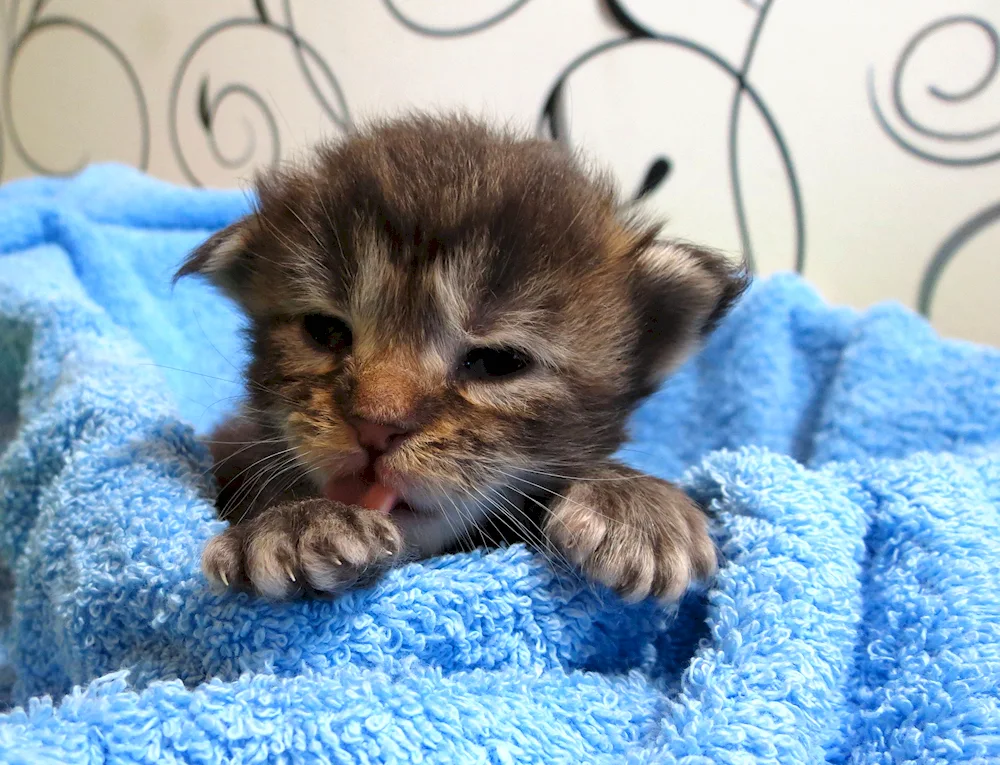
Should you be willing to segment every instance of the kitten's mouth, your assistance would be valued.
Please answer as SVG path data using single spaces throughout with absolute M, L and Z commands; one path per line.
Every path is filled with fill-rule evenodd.
M 401 498 L 399 492 L 386 486 L 379 481 L 373 466 L 369 465 L 362 473 L 328 480 L 323 489 L 324 496 L 328 499 L 350 505 L 359 506 L 386 515 L 396 511 L 410 509 Z

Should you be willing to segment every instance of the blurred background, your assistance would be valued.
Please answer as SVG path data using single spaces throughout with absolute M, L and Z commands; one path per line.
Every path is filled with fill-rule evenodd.
M 342 134 L 364 120 L 408 109 L 461 108 L 566 142 L 614 171 L 625 193 L 670 220 L 669 233 L 748 257 L 758 274 L 799 270 L 831 301 L 863 307 L 885 299 L 899 300 L 929 316 L 943 334 L 1000 345 L 1000 3 L 995 0 L 559 0 L 129 0 L 0 1 L 3 50 L 0 68 L 0 178 L 72 174 L 89 162 L 118 161 L 178 183 L 208 186 L 243 186 L 255 168 L 294 158 L 318 138 Z

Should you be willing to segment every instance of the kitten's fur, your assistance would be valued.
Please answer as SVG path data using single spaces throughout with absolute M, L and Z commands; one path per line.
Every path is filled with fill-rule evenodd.
M 338 143 L 321 146 L 310 165 L 268 173 L 259 178 L 257 211 L 215 235 L 190 256 L 177 275 L 204 273 L 246 310 L 252 351 L 246 412 L 213 436 L 222 515 L 232 526 L 208 544 L 202 562 L 209 579 L 274 597 L 340 590 L 404 557 L 433 555 L 464 541 L 525 536 L 630 598 L 677 599 L 693 580 L 710 575 L 717 561 L 702 512 L 679 488 L 613 462 L 609 457 L 624 442 L 627 417 L 728 309 L 747 285 L 745 271 L 720 256 L 682 243 L 657 240 L 658 228 L 623 214 L 609 180 L 589 173 L 558 145 L 492 130 L 470 119 L 415 117 L 378 125 Z M 366 469 L 400 492 L 410 506 L 387 515 L 323 498 L 320 488 L 331 478 Z M 527 367 L 506 377 L 480 379 L 472 371 L 508 369 L 509 354 L 490 366 L 463 365 L 471 348 L 515 349 Z M 358 443 L 355 421 L 386 425 L 392 442 L 376 464 Z M 316 315 L 338 317 L 351 327 L 320 348 L 303 325 L 328 327 Z

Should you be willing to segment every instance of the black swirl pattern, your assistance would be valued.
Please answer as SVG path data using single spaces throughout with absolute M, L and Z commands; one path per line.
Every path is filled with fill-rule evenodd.
M 428 37 L 457 37 L 481 32 L 505 20 L 527 4 L 531 0 L 515 0 L 499 11 L 485 18 L 470 24 L 448 27 L 436 26 L 420 22 L 408 14 L 399 9 L 397 0 L 383 0 L 384 5 L 393 17 L 400 23 L 412 31 Z
M 947 266 L 963 247 L 985 229 L 1000 222 L 1000 201 L 982 210 L 960 225 L 936 250 L 921 280 L 918 297 L 918 309 L 924 315 L 930 317 L 935 293 L 941 277 Z
M 580 54 L 564 68 L 549 91 L 538 122 L 538 130 L 557 140 L 568 141 L 569 136 L 563 111 L 563 96 L 568 78 L 584 64 L 593 59 L 639 41 L 651 41 L 688 50 L 720 69 L 733 80 L 735 87 L 729 113 L 728 136 L 728 160 L 732 198 L 744 256 L 750 268 L 756 268 L 739 168 L 738 139 L 739 114 L 745 96 L 761 115 L 780 155 L 792 203 L 795 229 L 795 271 L 802 272 L 804 268 L 806 240 L 803 203 L 799 182 L 787 143 L 774 116 L 758 92 L 747 79 L 758 41 L 773 0 L 766 0 L 759 6 L 749 3 L 758 13 L 742 64 L 738 70 L 713 51 L 690 39 L 656 32 L 640 22 L 621 0 L 605 0 L 609 13 L 626 33 L 625 37 L 600 44 Z M 646 196 L 667 180 L 673 164 L 669 157 L 659 156 L 652 159 L 643 181 L 635 195 L 636 200 Z
M 893 126 L 887 109 L 878 99 L 874 67 L 868 70 L 868 102 L 881 129 L 899 148 L 924 161 L 938 165 L 957 168 L 979 167 L 1000 160 L 1000 149 L 983 149 L 976 146 L 1000 134 L 1000 122 L 963 130 L 934 128 L 918 119 L 904 97 L 904 82 L 908 67 L 917 51 L 931 38 L 962 28 L 970 28 L 981 32 L 988 49 L 988 61 L 982 73 L 963 89 L 949 90 L 932 83 L 926 86 L 926 92 L 938 103 L 946 107 L 964 104 L 988 94 L 1000 75 L 1000 33 L 987 19 L 973 15 L 951 15 L 932 22 L 920 29 L 904 46 L 894 66 L 891 81 L 891 104 L 898 126 Z M 918 311 L 930 317 L 938 284 L 946 268 L 966 243 L 980 232 L 1000 219 L 1000 202 L 977 213 L 958 227 L 936 250 L 922 276 L 917 297 Z
M 919 158 L 936 164 L 961 167 L 983 165 L 1000 159 L 1000 150 L 953 154 L 945 152 L 956 145 L 963 146 L 1000 134 L 1000 122 L 972 130 L 949 130 L 933 128 L 924 124 L 914 116 L 903 95 L 903 83 L 909 63 L 922 44 L 932 37 L 962 27 L 971 27 L 982 32 L 989 47 L 989 63 L 980 77 L 964 89 L 951 92 L 931 83 L 925 90 L 942 105 L 953 106 L 967 102 L 984 94 L 1000 73 L 1000 34 L 985 18 L 969 15 L 955 15 L 938 20 L 921 29 L 905 46 L 895 65 L 892 77 L 892 106 L 903 128 L 915 135 L 909 137 L 891 124 L 886 110 L 877 97 L 874 68 L 869 70 L 868 89 L 869 103 L 882 130 L 902 149 Z M 930 139 L 931 147 L 922 147 L 917 144 L 917 138 Z
M 263 0 L 253 0 L 254 15 L 226 19 L 211 26 L 196 37 L 183 54 L 177 67 L 170 91 L 168 109 L 170 138 L 174 153 L 183 174 L 194 186 L 203 184 L 188 160 L 179 135 L 180 99 L 184 83 L 198 54 L 209 42 L 228 31 L 244 28 L 264 29 L 288 41 L 297 66 L 310 91 L 332 124 L 342 131 L 350 130 L 352 121 L 345 97 L 338 80 L 327 63 L 314 46 L 298 33 L 294 21 L 290 0 L 282 0 L 283 21 L 275 21 Z M 250 85 L 243 83 L 230 83 L 223 86 L 212 96 L 209 75 L 202 74 L 197 91 L 196 114 L 205 134 L 211 154 L 220 165 L 228 170 L 248 170 L 256 158 L 257 138 L 248 121 L 244 120 L 247 142 L 243 150 L 237 153 L 226 152 L 219 146 L 214 129 L 216 115 L 223 103 L 231 97 L 240 97 L 260 114 L 267 127 L 270 151 L 266 161 L 255 160 L 252 165 L 273 164 L 281 159 L 280 131 L 273 111 L 267 100 Z M 332 101 L 317 80 L 314 67 L 334 97 Z
M 8 135 L 14 150 L 22 160 L 33 172 L 46 175 L 70 175 L 76 173 L 92 160 L 88 155 L 83 156 L 73 166 L 60 168 L 49 166 L 31 154 L 25 145 L 17 126 L 12 105 L 12 92 L 13 80 L 19 56 L 33 39 L 49 30 L 60 28 L 72 30 L 79 33 L 100 47 L 112 57 L 125 75 L 136 102 L 139 118 L 140 148 L 134 164 L 142 170 L 148 169 L 150 148 L 150 121 L 148 108 L 138 75 L 132 64 L 119 47 L 99 29 L 70 16 L 45 14 L 46 0 L 36 0 L 21 31 L 15 33 L 7 54 L 7 62 L 0 91 L 0 101 Z M 18 17 L 18 3 L 13 3 L 8 16 L 10 25 L 16 24 Z

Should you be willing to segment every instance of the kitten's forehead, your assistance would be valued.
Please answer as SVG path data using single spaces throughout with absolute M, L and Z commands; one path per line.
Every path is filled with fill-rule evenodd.
M 320 150 L 316 162 L 309 168 L 263 176 L 259 183 L 261 247 L 251 247 L 275 254 L 281 271 L 309 283 L 295 285 L 298 293 L 316 294 L 315 276 L 325 262 L 331 296 L 359 310 L 390 299 L 400 310 L 397 320 L 419 328 L 413 308 L 426 320 L 433 316 L 453 325 L 472 321 L 471 308 L 540 299 L 548 292 L 591 276 L 606 256 L 617 249 L 608 242 L 620 231 L 615 193 L 608 182 L 585 172 L 560 146 L 490 131 L 470 121 L 414 121 L 390 124 Z M 436 310 L 427 313 L 431 296 Z
M 616 227 L 617 202 L 610 183 L 586 174 L 560 145 L 494 133 L 472 123 L 417 122 L 380 129 L 363 138 L 335 145 L 320 157 L 312 190 L 326 197 L 319 206 L 329 211 L 328 224 L 340 230 L 354 228 L 361 219 L 385 236 L 398 256 L 410 260 L 452 258 L 462 249 L 487 252 L 471 245 L 489 243 L 521 272 L 538 260 L 563 258 L 571 252 L 577 261 L 586 259 L 586 242 L 592 245 Z M 529 262 L 516 262 L 527 255 Z
M 357 259 L 349 289 L 348 308 L 357 335 L 368 337 L 374 345 L 405 344 L 435 348 L 440 355 L 451 355 L 457 346 L 487 341 L 497 344 L 526 345 L 552 334 L 553 312 L 565 287 L 551 270 L 526 262 L 514 279 L 496 279 L 507 267 L 499 263 L 506 255 L 484 231 L 473 231 L 430 254 L 388 235 L 376 225 L 356 225 L 352 238 Z

